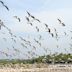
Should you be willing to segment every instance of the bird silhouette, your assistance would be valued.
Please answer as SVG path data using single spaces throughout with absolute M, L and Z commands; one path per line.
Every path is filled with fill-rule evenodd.
M 9 10 L 8 6 L 4 5 L 5 8 L 9 11 Z
M 34 26 L 32 25 L 34 24 L 30 23 L 31 26 Z
M 19 23 L 21 20 L 19 17 L 15 16 L 12 16 L 17 19 L 18 19 Z
M 53 38 L 54 36 L 54 34 L 52 33 L 50 33 Z
M 31 15 L 32 18 L 35 19 L 35 17 Z
M 0 19 L 0 29 L 1 31 L 1 27 L 5 25 L 4 24 Z
M 1 24 L 0 26 L 0 31 L 1 29 Z
M 59 23 L 63 25 L 61 26 L 65 26 L 65 25 L 60 19 L 58 19 Z
M 65 26 L 64 22 L 63 24 L 62 22 L 62 26 Z
M 39 32 L 39 29 L 36 25 L 37 32 Z
M 47 24 L 43 24 L 47 27 L 49 26 Z
M 25 17 L 28 22 L 30 21 L 28 17 L 27 16 Z
M 42 22 L 38 19 L 34 19 L 37 21 L 40 23 Z
M 9 9 L 4 3 L 4 2 L 0 0 L 0 4 L 1 2 L 3 6 L 9 11 Z
M 48 30 L 49 34 L 51 31 L 49 27 Z
M 3 6 L 4 4 L 4 2 L 0 0 L 0 4 L 1 2 Z
M 31 16 L 29 12 L 27 11 L 26 11 L 29 16 Z
M 61 25 L 61 20 L 59 19 L 57 19 L 59 22 Z

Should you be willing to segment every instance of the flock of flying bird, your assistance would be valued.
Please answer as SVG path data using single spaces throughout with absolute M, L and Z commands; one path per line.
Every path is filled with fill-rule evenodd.
M 18 36 L 12 33 L 11 29 L 10 29 L 6 26 L 2 20 L 0 20 L 0 31 L 3 26 L 8 32 L 10 36 L 10 38 L 12 41 L 13 42 L 15 43 L 13 44 L 17 44 L 18 40 L 20 40 L 20 45 L 24 48 L 22 49 L 27 49 L 27 53 L 26 51 L 26 54 L 21 51 L 21 50 L 17 48 L 13 45 L 12 44 L 12 49 L 17 53 L 16 56 L 18 53 L 18 56 L 20 52 L 23 56 L 24 55 L 29 58 L 36 56 L 38 56 L 38 53 L 36 53 L 37 48 L 38 49 L 36 45 L 35 45 L 29 40 L 21 36 Z M 58 33 L 55 27 L 54 29 L 54 33 L 51 32 L 51 29 L 47 23 L 43 23 L 44 29 L 45 27 L 45 32 L 47 32 L 49 36 L 50 33 L 51 37 L 56 38 L 57 42 L 58 40 Z M 34 16 L 32 15 L 27 11 L 26 11 L 28 16 L 25 16 L 26 21 L 27 19 L 27 24 L 30 24 L 33 28 L 34 26 L 33 21 L 37 21 L 38 23 L 42 23 L 42 21 L 41 21 Z M 33 41 L 34 42 L 41 48 L 42 48 L 42 42 L 41 41 L 43 40 L 40 40 L 44 37 L 43 36 L 39 34 L 39 38 L 39 39 L 34 38 Z M 6 55 L 7 57 L 11 57 L 16 55 L 14 54 L 10 55 L 12 54 L 9 55 L 7 52 L 1 51 L 0 52 L 0 53 Z M 59 18 L 57 19 L 60 25 L 64 27 L 66 26 Z M 0 0 L 0 2 L 9 12 L 9 8 L 5 5 L 3 1 Z M 20 18 L 17 16 L 12 16 L 18 20 L 18 22 L 21 22 L 21 18 Z M 35 26 L 35 30 L 36 29 L 38 33 L 40 32 L 40 28 L 37 26 Z M 43 48 L 43 49 L 47 54 L 47 51 L 48 53 L 47 48 Z M 4 41 L 7 42 L 7 38 L 3 38 Z M 6 48 L 10 51 L 11 48 L 7 48 L 9 47 Z M 7 33 L 2 32 L 3 35 L 4 33 L 4 35 Z M 68 33 L 64 32 L 65 35 L 68 35 L 66 34 Z M 59 47 L 57 44 L 57 49 Z M 69 45 L 72 47 L 72 44 Z M 28 49 L 30 48 L 31 48 L 30 51 Z M 70 31 L 71 32 L 72 34 L 72 31 Z M 72 37 L 71 36 L 71 38 L 72 38 Z

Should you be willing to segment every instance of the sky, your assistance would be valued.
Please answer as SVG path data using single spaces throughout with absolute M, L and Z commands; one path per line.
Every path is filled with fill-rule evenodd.
M 0 40 L 0 51 L 3 51 L 9 53 L 7 54 L 11 54 L 15 53 L 16 56 L 11 57 L 14 58 L 27 58 L 27 56 L 20 53 L 18 53 L 14 52 L 13 48 L 11 47 L 13 46 L 18 49 L 22 51 L 20 52 L 27 54 L 27 51 L 31 51 L 32 49 L 32 47 L 28 46 L 28 49 L 24 48 L 22 48 L 21 44 L 20 46 L 21 41 L 19 40 L 19 36 L 20 36 L 26 39 L 31 41 L 32 45 L 36 46 L 37 48 L 36 52 L 35 50 L 32 51 L 39 55 L 43 55 L 52 53 L 56 52 L 61 53 L 61 52 L 64 53 L 72 53 L 70 49 L 69 43 L 70 45 L 71 43 L 72 42 L 70 38 L 72 35 L 70 32 L 72 29 L 72 19 L 71 21 L 72 17 L 72 0 L 1 0 L 5 3 L 4 4 L 8 6 L 10 10 L 8 12 L 3 6 L 0 2 L 0 18 L 4 23 L 6 26 L 10 28 L 14 35 L 15 34 L 17 36 L 17 40 L 16 38 L 17 43 L 15 44 L 11 39 L 10 35 L 9 35 L 7 30 L 6 29 L 2 27 L 1 31 L 0 32 L 1 33 Z M 58 41 L 54 38 L 53 38 L 47 33 L 45 31 L 43 23 L 47 23 L 48 25 L 52 30 L 53 33 L 54 29 L 55 28 L 56 28 L 59 34 L 59 41 Z M 40 25 L 39 23 L 35 21 L 33 22 L 34 26 L 34 27 L 31 26 L 27 24 L 27 22 L 25 18 L 25 16 L 28 16 L 26 11 L 30 12 L 30 13 L 41 21 Z M 41 36 L 42 34 L 43 39 L 39 41 L 42 43 L 42 47 L 41 47 L 37 44 L 35 43 L 33 39 L 35 38 L 38 39 L 40 34 Z M 62 20 L 65 24 L 67 26 L 63 27 L 61 26 L 57 20 L 58 18 Z M 35 26 L 38 26 L 40 30 L 40 33 L 36 32 Z M 17 22 L 19 21 L 12 16 L 18 16 L 21 20 L 21 22 Z M 0 54 L 0 58 L 7 58 L 6 56 L 2 54 L 1 56 Z M 48 50 L 47 53 L 45 52 L 43 48 L 46 48 Z M 7 38 L 7 41 L 6 42 L 2 39 L 5 38 Z M 68 33 L 67 34 L 65 37 L 64 32 Z M 57 47 L 58 44 L 59 46 L 59 48 L 55 48 Z M 5 32 L 5 35 L 1 34 Z M 9 47 L 9 51 L 8 49 Z M 66 52 L 65 50 L 66 48 Z

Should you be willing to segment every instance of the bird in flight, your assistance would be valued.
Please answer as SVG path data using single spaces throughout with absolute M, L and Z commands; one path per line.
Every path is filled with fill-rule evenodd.
M 64 22 L 63 24 L 62 22 L 62 26 L 65 26 Z
M 47 24 L 43 24 L 47 27 L 49 26 Z
M 1 29 L 1 24 L 0 26 L 0 31 Z
M 54 35 L 55 34 L 51 33 L 51 36 L 54 37 Z
M 4 2 L 0 0 L 0 4 L 1 2 L 3 6 L 9 11 L 9 9 L 4 3 Z
M 30 21 L 28 17 L 26 15 L 26 20 L 29 22 Z
M 57 19 L 59 22 L 61 25 L 61 20 L 59 19 Z
M 39 32 L 39 28 L 36 26 L 37 31 Z
M 34 25 L 32 23 L 28 23 L 32 26 Z
M 31 15 L 32 18 L 35 19 L 35 17 Z
M 34 19 L 40 23 L 41 21 L 38 19 Z
M 1 2 L 4 6 L 4 2 L 0 0 L 0 4 Z
M 0 20 L 0 29 L 1 31 L 1 26 L 4 26 L 3 22 Z
M 9 12 L 9 8 L 5 5 L 4 6 Z
M 48 30 L 49 34 L 51 31 L 49 27 Z
M 26 11 L 29 16 L 31 16 L 29 12 L 27 11 Z
M 60 19 L 56 19 L 58 20 L 61 25 L 62 23 L 62 26 L 66 26 L 65 25 Z
M 19 23 L 21 20 L 19 17 L 15 16 L 13 17 L 17 19 L 18 19 Z

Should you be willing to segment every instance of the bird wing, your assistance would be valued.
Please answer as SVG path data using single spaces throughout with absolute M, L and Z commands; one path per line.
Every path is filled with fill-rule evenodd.
M 5 5 L 4 6 L 9 12 L 9 8 Z
M 0 0 L 0 4 L 1 2 L 4 6 L 4 2 Z

